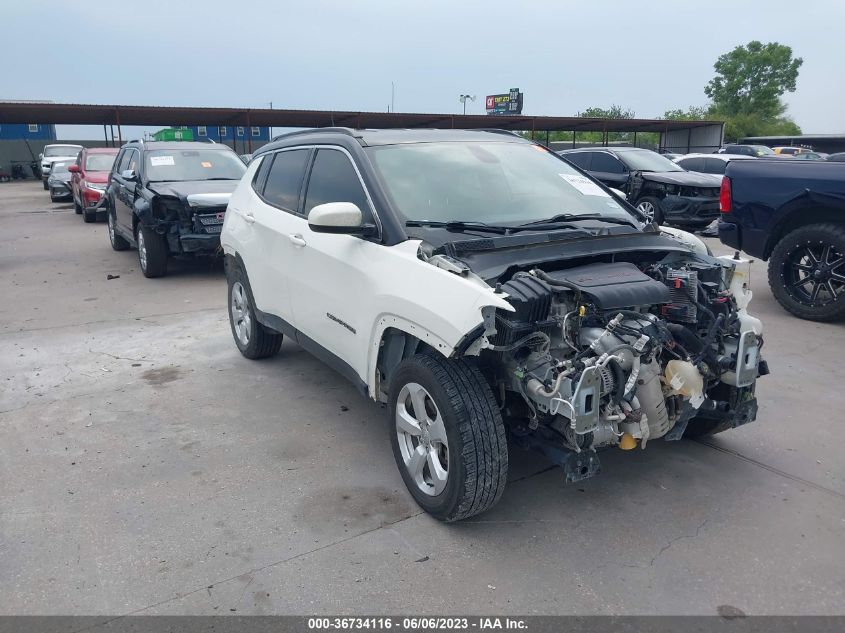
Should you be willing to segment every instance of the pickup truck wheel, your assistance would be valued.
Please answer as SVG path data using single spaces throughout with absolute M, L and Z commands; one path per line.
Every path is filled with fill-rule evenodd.
M 97 219 L 96 212 L 97 211 L 85 209 L 82 211 L 83 217 L 83 221 L 86 223 L 95 223 Z
M 437 519 L 449 522 L 471 517 L 492 507 L 500 498 L 506 483 L 508 467 L 508 453 L 503 421 L 491 389 L 475 364 L 459 359 L 448 359 L 435 355 L 421 354 L 400 363 L 391 381 L 389 400 L 390 406 L 389 425 L 394 456 L 406 486 L 418 505 Z
M 645 196 L 640 199 L 635 207 L 639 210 L 652 221 L 658 224 L 662 224 L 664 219 L 662 205 L 658 198 L 649 196 Z
M 244 357 L 255 360 L 275 355 L 280 349 L 283 339 L 283 335 L 263 326 L 256 318 L 251 291 L 245 274 L 239 267 L 235 267 L 233 271 L 228 276 L 229 314 L 230 324 L 234 340 L 239 350 Z
M 845 226 L 834 224 L 815 224 L 800 228 L 788 234 L 777 243 L 770 257 L 768 272 L 769 284 L 776 299 L 786 310 L 803 319 L 818 321 L 831 321 L 845 318 Z
M 147 227 L 139 225 L 137 231 L 136 239 L 139 257 L 140 267 L 145 277 L 150 278 L 160 277 L 166 274 L 167 270 L 167 263 L 168 256 L 167 247 L 164 236 L 160 235 Z
M 129 246 L 129 243 L 115 231 L 115 219 L 113 211 L 109 211 L 107 220 L 108 222 L 108 233 L 110 242 L 113 250 L 118 251 L 128 250 Z

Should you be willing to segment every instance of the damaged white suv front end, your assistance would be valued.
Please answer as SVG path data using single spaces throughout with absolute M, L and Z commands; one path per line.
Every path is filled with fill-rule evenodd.
M 751 422 L 756 416 L 755 382 L 769 370 L 761 355 L 762 323 L 748 313 L 750 261 L 712 255 L 700 239 L 681 231 L 657 227 L 604 187 L 544 148 L 504 133 L 426 130 L 384 131 L 328 129 L 289 134 L 258 151 L 229 203 L 221 236 L 229 285 L 229 313 L 234 341 L 244 357 L 261 358 L 278 353 L 284 335 L 325 361 L 389 411 L 393 453 L 407 489 L 421 507 L 441 520 L 454 521 L 477 514 L 495 505 L 507 482 L 509 444 L 539 450 L 561 467 L 567 482 L 582 481 L 599 473 L 601 449 L 645 449 L 657 441 L 719 432 Z

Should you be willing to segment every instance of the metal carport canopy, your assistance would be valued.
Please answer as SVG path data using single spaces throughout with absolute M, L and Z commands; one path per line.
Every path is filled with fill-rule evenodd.
M 30 123 L 49 124 L 170 126 L 179 125 L 229 125 L 287 127 L 301 128 L 335 126 L 382 129 L 391 128 L 499 128 L 528 131 L 668 132 L 712 125 L 721 125 L 721 121 L 645 119 L 614 119 L 579 117 L 533 116 L 505 116 L 305 110 L 159 106 L 0 102 L 0 123 Z

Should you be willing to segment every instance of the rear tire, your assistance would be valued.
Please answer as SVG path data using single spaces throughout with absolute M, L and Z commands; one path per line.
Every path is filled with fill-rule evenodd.
M 109 211 L 107 219 L 108 223 L 108 234 L 112 248 L 116 251 L 123 251 L 128 249 L 130 245 L 128 241 L 117 233 L 115 227 L 115 219 L 113 211 Z
M 166 241 L 164 236 L 159 234 L 147 227 L 139 225 L 137 229 L 136 238 L 138 248 L 140 268 L 145 277 L 150 278 L 157 278 L 165 275 L 167 271 L 168 257 L 168 253 Z
M 240 266 L 227 267 L 229 315 L 230 325 L 235 343 L 242 355 L 248 359 L 255 360 L 270 357 L 279 352 L 283 339 L 283 335 L 262 325 L 256 317 L 254 301 L 247 277 L 245 273 Z
M 448 522 L 464 519 L 481 513 L 493 506 L 501 497 L 507 480 L 508 452 L 504 425 L 501 414 L 489 385 L 475 364 L 462 359 L 448 359 L 435 354 L 420 354 L 403 361 L 396 370 L 390 384 L 389 403 L 389 428 L 395 460 L 407 488 L 419 506 L 437 519 Z
M 810 224 L 795 230 L 783 237 L 775 246 L 770 257 L 768 271 L 769 285 L 776 299 L 786 310 L 802 319 L 824 322 L 845 319 L 845 226 L 831 223 Z
M 649 217 L 658 225 L 662 224 L 664 220 L 664 216 L 661 202 L 658 198 L 650 196 L 644 196 L 638 200 L 636 208 Z

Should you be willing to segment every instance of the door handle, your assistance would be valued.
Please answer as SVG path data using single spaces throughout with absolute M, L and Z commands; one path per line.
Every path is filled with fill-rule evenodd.
M 255 222 L 255 218 L 253 214 L 252 214 L 248 212 L 243 215 L 244 220 L 249 224 L 253 224 Z
M 288 236 L 292 244 L 299 247 L 303 247 L 307 245 L 307 243 L 303 237 L 299 234 L 292 234 Z

